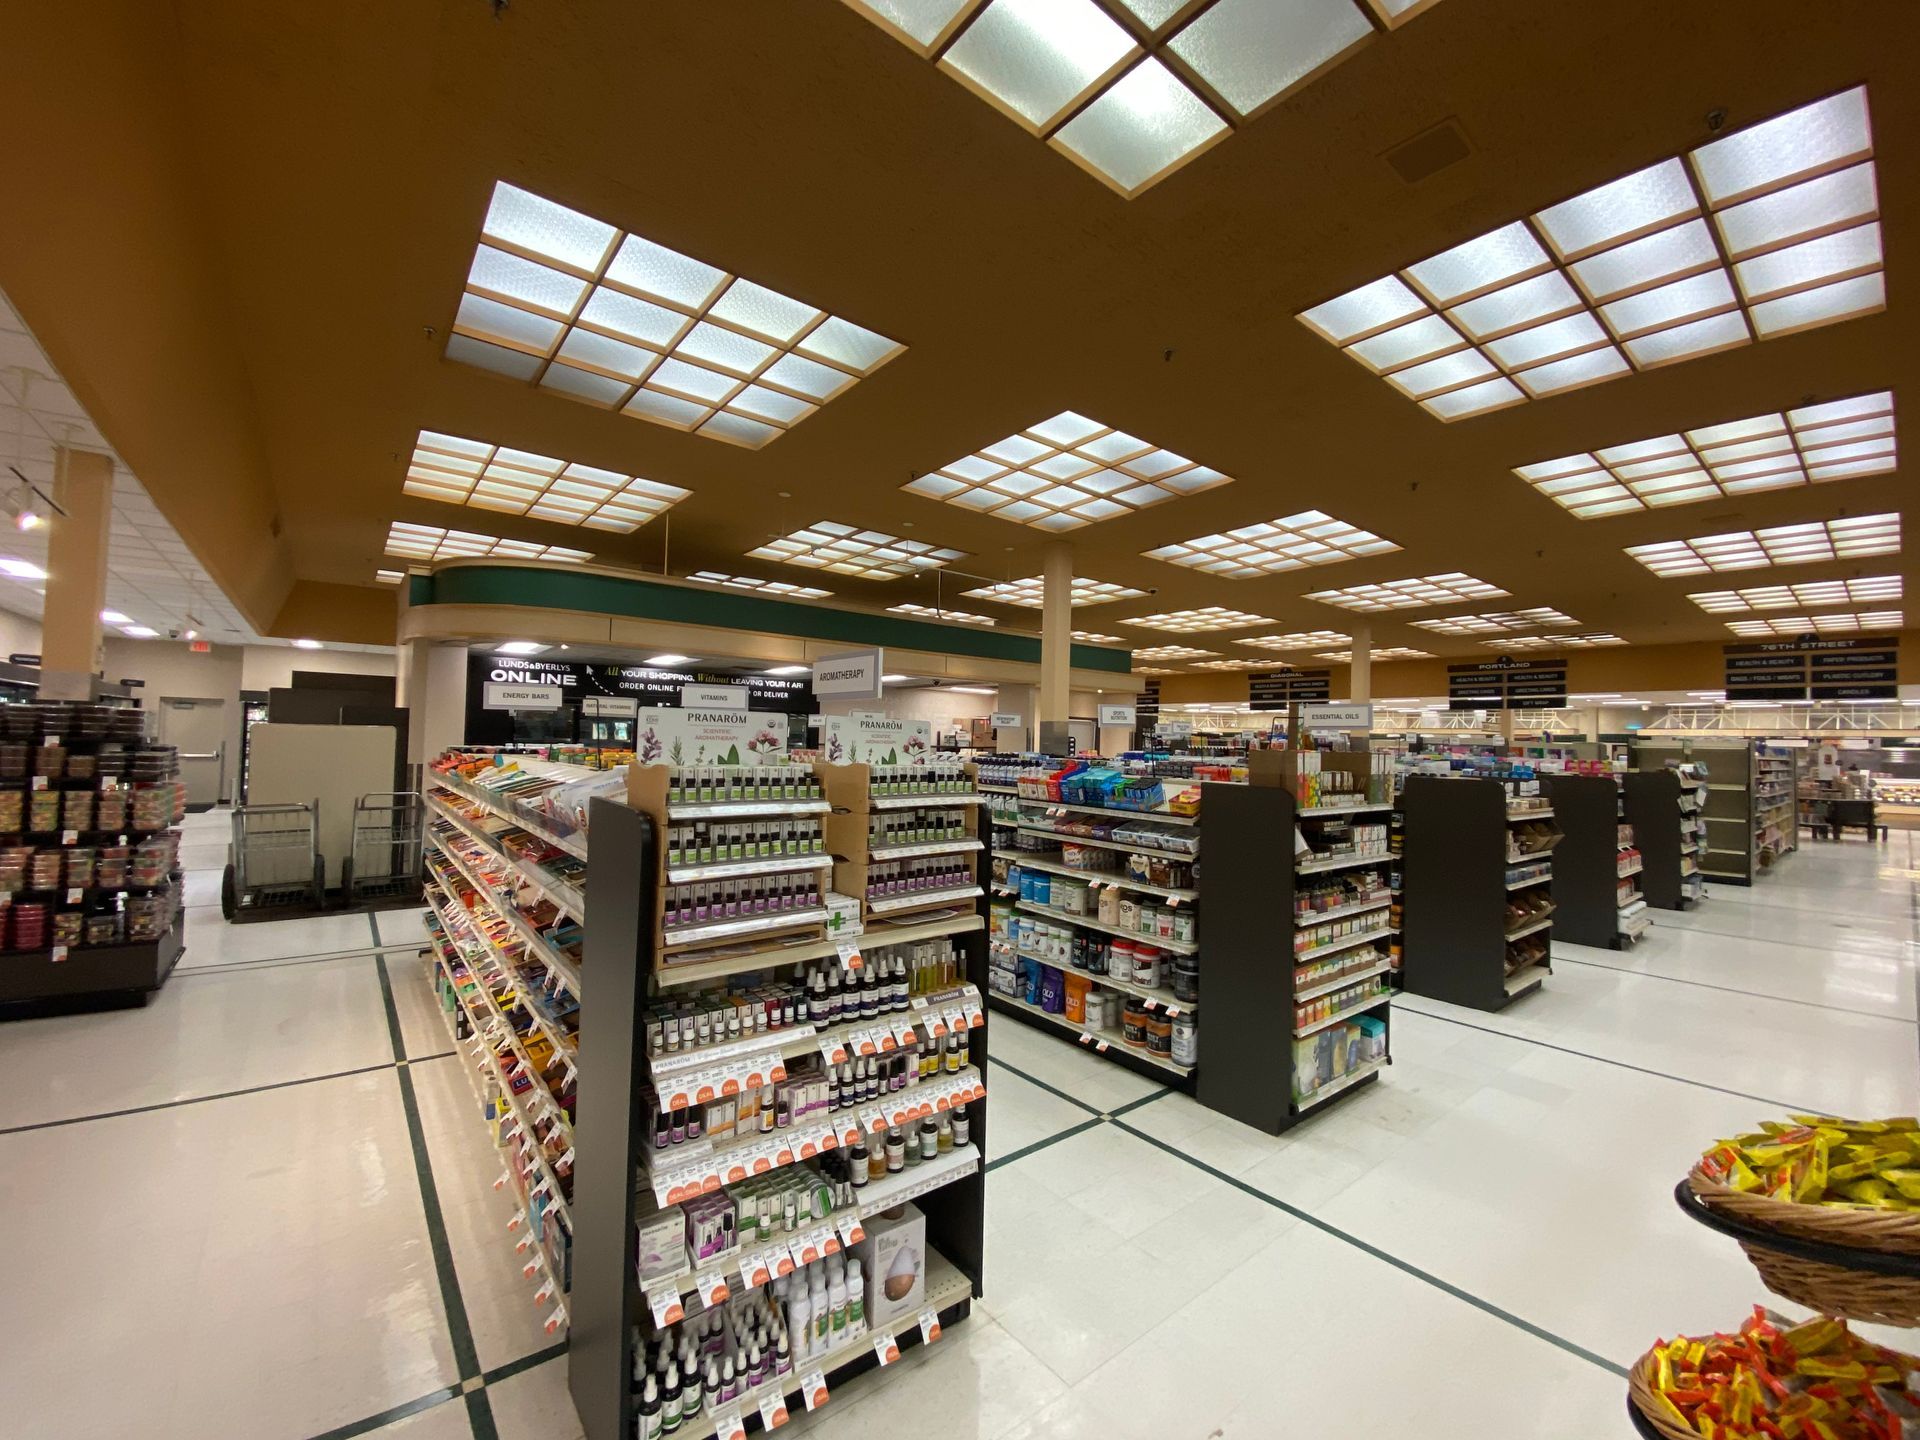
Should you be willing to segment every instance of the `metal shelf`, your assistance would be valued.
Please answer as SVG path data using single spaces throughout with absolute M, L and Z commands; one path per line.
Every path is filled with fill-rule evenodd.
M 437 774 L 433 778 L 452 792 L 479 804 L 500 818 L 542 839 L 583 861 L 588 861 L 588 841 L 585 835 L 564 835 L 510 808 L 486 789 L 448 774 Z
M 1087 1037 L 1091 1049 L 1104 1044 L 1110 1049 L 1115 1047 L 1128 1058 L 1184 1078 L 1192 1074 L 1194 1067 L 1180 1065 L 1133 1046 L 1128 1046 L 1117 1032 L 1093 1029 L 1015 997 L 993 991 L 990 997 L 993 1002 L 1024 1013 L 1029 1013 L 1054 1026 L 1073 1035 Z
M 1062 971 L 1063 975 L 1079 975 L 1095 985 L 1131 995 L 1144 1001 L 1151 1007 L 1155 1005 L 1163 1006 L 1172 1014 L 1198 1010 L 1198 1002 L 1179 1000 L 1170 990 L 1163 987 L 1149 987 L 1094 971 L 1084 971 L 1060 964 L 1055 960 L 1031 951 L 1006 946 L 1001 942 L 992 942 L 1001 949 L 1010 949 L 1012 953 Z
M 1310 1096 L 1295 1099 L 1292 1107 L 1297 1111 L 1304 1111 L 1334 1098 L 1367 1080 L 1391 1063 L 1390 1057 L 1382 1057 L 1340 1078 L 1319 1087 Z
M 716 818 L 749 818 L 765 816 L 792 816 L 826 814 L 833 809 L 829 801 L 821 800 L 760 800 L 692 803 L 668 807 L 667 818 L 669 823 L 685 819 Z
M 1382 899 L 1362 902 L 1326 911 L 1296 913 L 1294 922 L 1296 929 L 1354 915 L 1362 914 L 1390 907 L 1393 899 L 1389 896 Z
M 1109 849 L 1127 853 L 1162 855 L 1192 863 L 1198 859 L 1197 854 L 1166 850 L 1152 845 L 1114 841 L 1093 837 L 1082 837 L 1048 827 L 1018 825 L 1014 827 L 1019 833 L 1049 837 L 1063 844 Z
M 1391 812 L 1395 807 L 1390 801 L 1386 803 L 1366 803 L 1349 806 L 1320 806 L 1295 809 L 1295 818 L 1323 818 L 1335 816 L 1365 813 Z
M 1534 962 L 1504 978 L 1503 987 L 1510 1000 L 1539 988 L 1550 971 L 1538 962 Z
M 1104 924 L 1099 921 L 1025 900 L 1018 900 L 1015 907 L 1023 911 L 1133 941 L 1146 943 L 1158 948 L 1178 954 L 1191 955 L 1198 951 L 1199 943 L 1160 938 Z
M 1508 809 L 1506 813 L 1507 819 L 1510 823 L 1550 818 L 1554 817 L 1554 809 L 1550 808 L 1524 810 Z
M 1505 933 L 1506 942 L 1511 943 L 1541 930 L 1552 924 L 1552 916 L 1551 911 L 1547 916 L 1527 924 L 1516 930 L 1510 930 Z
M 1147 820 L 1184 825 L 1199 824 L 1199 817 L 1154 810 L 1133 810 L 1116 807 L 1092 806 L 1022 796 L 1017 798 L 1020 804 L 1041 807 L 1046 810 L 1096 815 L 1121 820 Z
M 804 928 L 823 923 L 829 912 L 823 907 L 815 909 L 669 928 L 662 929 L 663 945 L 669 949 L 681 949 L 704 942 Z
M 887 861 L 953 853 L 963 853 L 981 850 L 985 847 L 979 839 L 969 839 L 869 848 L 868 857 L 870 861 Z
M 1517 882 L 1508 882 L 1505 887 L 1507 891 L 1511 892 L 1542 884 L 1550 883 L 1552 879 L 1551 870 L 1547 873 Z
M 489 901 L 497 914 L 518 933 L 532 954 L 577 997 L 582 994 L 579 968 L 553 948 L 519 910 L 509 897 L 502 895 L 483 883 L 458 854 L 441 844 L 439 838 L 430 833 L 424 838 L 442 854 L 481 896 Z
M 1365 865 L 1392 863 L 1398 857 L 1388 854 L 1360 857 L 1345 857 L 1336 859 L 1295 863 L 1295 874 L 1317 874 Z
M 669 867 L 665 875 L 668 883 L 680 883 L 710 879 L 831 869 L 835 858 L 827 853 L 818 855 L 765 857 Z
M 1293 1032 L 1295 1039 L 1304 1038 L 1355 1016 L 1378 1008 L 1391 1002 L 1393 997 L 1391 990 L 1380 994 L 1357 1006 L 1352 1006 L 1306 1026 L 1296 1028 Z
M 1353 934 L 1321 946 L 1293 953 L 1292 961 L 1296 966 L 1326 955 L 1342 951 L 1397 932 L 1394 927 L 1378 927 Z
M 1357 970 L 1345 975 L 1319 983 L 1309 988 L 1295 992 L 1294 999 L 1297 1004 L 1336 991 L 1374 976 L 1388 972 L 1392 968 L 1390 960 L 1382 960 L 1376 964 Z
M 979 897 L 984 894 L 982 887 L 975 885 L 964 886 L 867 901 L 868 914 L 883 915 L 937 907 Z
M 993 850 L 993 857 L 1052 874 L 1191 902 L 1199 899 L 1198 889 L 1158 886 L 1129 879 L 1110 872 L 1084 870 L 1071 867 L 1037 853 L 1015 851 Z
M 869 797 L 868 810 L 888 810 L 981 804 L 985 803 L 982 796 L 975 791 L 953 794 L 902 795 Z
M 835 956 L 843 944 L 864 950 L 963 933 L 982 928 L 983 921 L 977 912 L 970 912 L 915 924 L 869 928 L 861 935 L 762 947 L 707 959 L 690 959 L 675 963 L 671 958 L 654 973 L 655 983 L 663 989 Z

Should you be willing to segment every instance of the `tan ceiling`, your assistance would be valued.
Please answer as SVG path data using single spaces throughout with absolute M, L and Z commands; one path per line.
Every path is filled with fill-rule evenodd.
M 390 593 L 368 585 L 394 518 L 591 548 L 607 563 L 662 566 L 666 524 L 618 537 L 401 497 L 405 455 L 423 425 L 689 487 L 671 516 L 670 567 L 809 579 L 742 553 L 777 533 L 833 518 L 971 552 L 958 568 L 1000 578 L 1039 573 L 1041 533 L 899 492 L 907 479 L 1067 407 L 1235 475 L 1237 483 L 1074 533 L 1077 572 L 1155 590 L 1149 598 L 1076 610 L 1075 626 L 1164 642 L 1126 616 L 1216 603 L 1273 617 L 1278 630 L 1351 629 L 1352 613 L 1298 598 L 1306 590 L 1464 569 L 1513 597 L 1373 617 L 1373 643 L 1486 656 L 1476 642 L 1408 627 L 1405 619 L 1545 605 L 1640 644 L 1732 638 L 1686 591 L 1912 570 L 1904 558 L 1661 582 L 1620 552 L 1628 544 L 1900 507 L 1897 474 L 1583 523 L 1521 484 L 1512 465 L 1888 386 L 1908 405 L 1920 349 L 1897 343 L 1920 188 L 1919 8 L 1758 0 L 1736 7 L 1447 0 L 1359 51 L 1138 199 L 1125 202 L 849 8 L 820 1 L 660 2 L 348 0 L 323 6 L 119 3 L 14 7 L 0 27 L 23 131 L 0 160 L 0 283 L 160 507 L 253 624 L 391 628 Z M 1861 81 L 1870 85 L 1891 303 L 1886 312 L 1443 426 L 1295 322 L 1296 311 L 1547 204 L 1707 140 L 1710 110 L 1741 126 Z M 493 182 L 502 178 L 905 340 L 908 352 L 757 453 L 593 409 L 442 360 L 441 351 Z M 1257 580 L 1220 580 L 1139 556 L 1147 547 L 1316 507 L 1402 544 L 1401 553 Z M 1409 186 L 1380 155 L 1450 117 L 1475 147 L 1464 161 Z M 858 603 L 932 602 L 934 579 L 873 583 L 833 577 L 817 582 Z M 961 598 L 948 578 L 946 602 L 1030 627 L 1034 613 Z

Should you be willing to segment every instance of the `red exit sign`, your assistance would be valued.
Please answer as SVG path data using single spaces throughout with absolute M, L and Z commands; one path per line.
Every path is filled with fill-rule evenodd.
M 190 652 L 195 653 L 210 653 L 212 647 L 210 642 L 205 640 L 194 640 L 189 642 Z

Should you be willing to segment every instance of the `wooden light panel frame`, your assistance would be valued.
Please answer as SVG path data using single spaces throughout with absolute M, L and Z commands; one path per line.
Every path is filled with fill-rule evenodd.
M 576 283 L 580 289 L 565 306 L 473 283 L 471 269 L 446 347 L 447 358 L 511 376 L 570 399 L 750 449 L 759 449 L 906 351 L 906 346 L 826 310 L 770 290 L 733 272 L 676 254 L 676 258 L 719 275 L 699 303 L 691 304 L 617 280 L 609 274 L 629 237 L 651 247 L 659 243 L 500 182 L 482 226 L 476 261 L 489 249 L 542 268 L 557 300 Z M 526 246 L 488 228 L 504 190 L 527 196 L 585 228 L 608 233 L 595 261 L 584 265 Z M 797 331 L 782 339 L 713 313 L 739 285 L 813 312 Z M 601 293 L 659 311 L 668 330 L 659 338 L 642 337 L 584 313 Z M 687 353 L 681 348 L 702 324 L 769 351 L 755 362 L 733 363 Z M 824 352 L 828 334 L 844 340 L 844 331 L 827 327 L 847 327 L 888 347 L 863 365 Z M 633 351 L 627 371 L 564 349 L 576 333 L 625 346 Z M 543 342 L 510 333 L 487 320 L 492 305 L 503 305 L 525 317 L 515 322 L 547 336 Z M 770 373 L 790 359 L 821 368 L 812 389 Z M 702 384 L 710 393 L 696 393 L 670 365 L 687 365 L 709 377 Z
M 1581 519 L 1891 472 L 1897 466 L 1893 394 L 1886 391 L 1724 423 L 1518 467 L 1512 473 Z
M 1886 308 L 1870 120 L 1864 85 L 1820 99 L 1536 212 L 1301 312 L 1297 319 L 1443 422 L 1486 413 L 1630 374 L 1865 315 Z M 1857 97 L 1865 139 L 1757 185 L 1715 197 L 1700 158 L 1709 151 L 1818 107 L 1849 106 Z M 1819 221 L 1746 245 L 1727 231 L 1728 213 L 1863 165 L 1873 201 L 1854 206 L 1838 221 Z M 1648 188 L 1671 180 L 1688 196 L 1658 218 L 1586 245 L 1559 245 L 1553 215 L 1658 173 Z M 1488 283 L 1446 292 L 1422 283 L 1418 271 L 1474 246 L 1504 248 L 1518 257 L 1512 268 Z M 1767 280 L 1763 259 L 1871 226 L 1874 232 L 1849 248 L 1835 242 L 1832 271 L 1799 281 Z M 1653 291 L 1716 274 L 1723 285 L 1672 314 L 1634 319 L 1630 302 Z M 1390 309 L 1378 323 L 1332 328 L 1333 308 L 1367 290 Z M 1673 251 L 1636 279 L 1603 282 L 1606 267 L 1637 245 L 1636 258 Z M 1794 319 L 1788 301 L 1831 287 L 1836 309 Z M 1519 337 L 1582 317 L 1554 336 L 1525 348 Z M 1522 304 L 1524 319 L 1495 319 L 1501 296 Z

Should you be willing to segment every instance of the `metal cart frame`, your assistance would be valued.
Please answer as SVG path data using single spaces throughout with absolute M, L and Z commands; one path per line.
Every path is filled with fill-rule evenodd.
M 352 820 L 350 853 L 343 863 L 340 884 L 342 902 L 349 906 L 372 900 L 416 899 L 422 892 L 425 812 L 421 795 L 412 791 L 370 793 L 357 799 Z
M 228 921 L 249 917 L 263 911 L 299 906 L 321 907 L 324 900 L 324 859 L 318 851 L 318 801 L 313 802 L 235 807 L 232 818 L 233 835 L 222 885 L 222 912 Z

